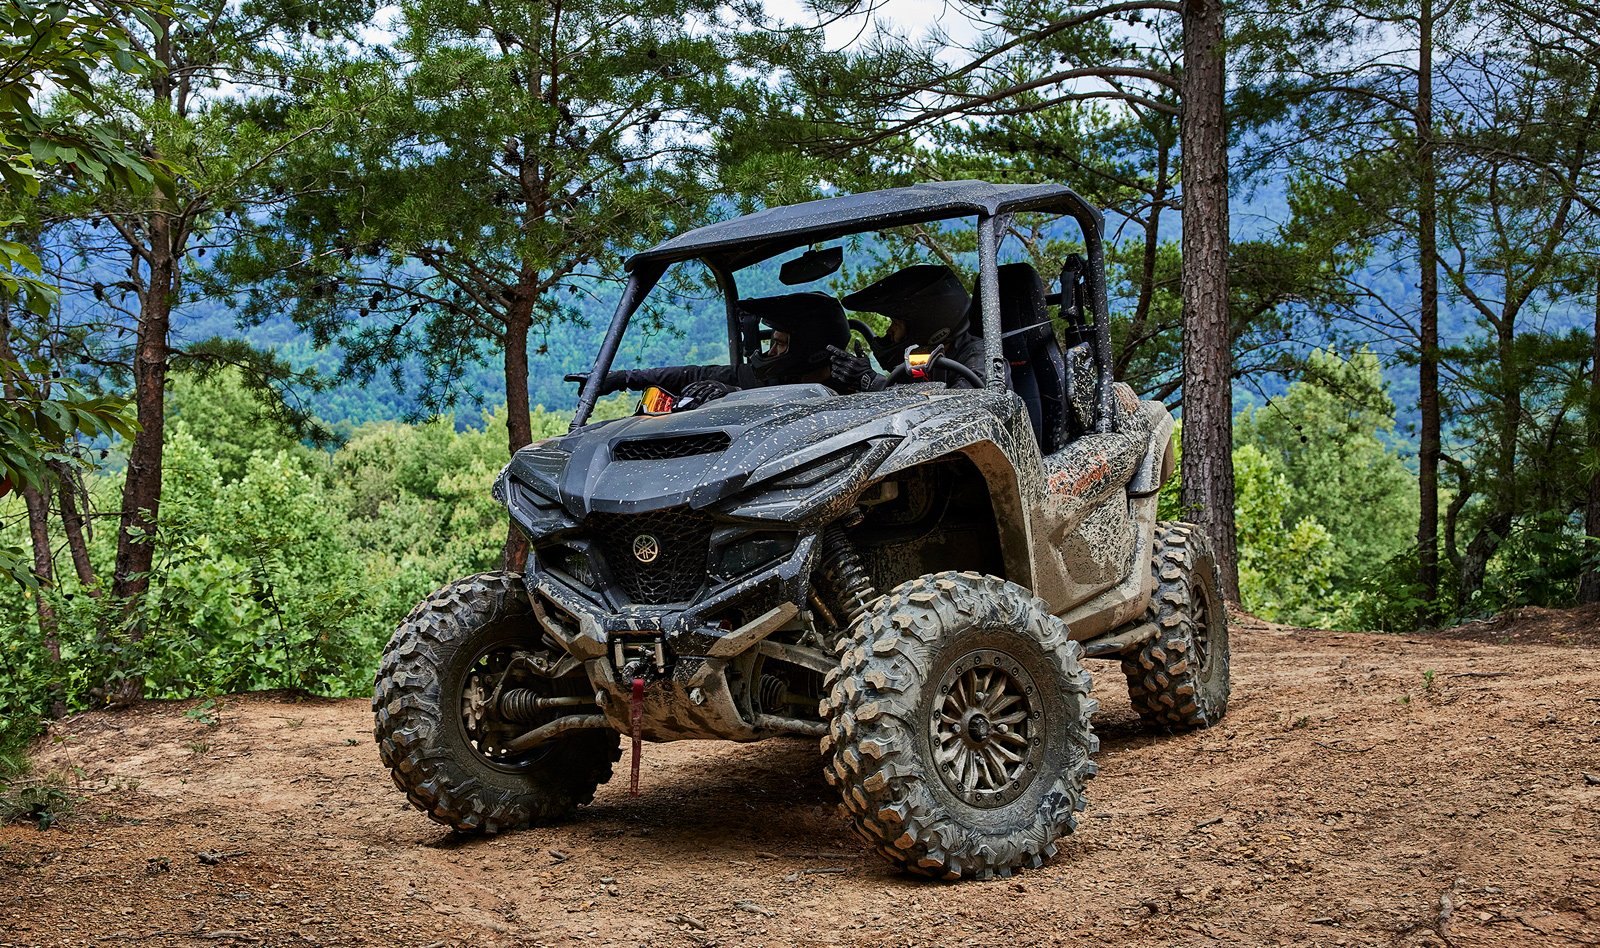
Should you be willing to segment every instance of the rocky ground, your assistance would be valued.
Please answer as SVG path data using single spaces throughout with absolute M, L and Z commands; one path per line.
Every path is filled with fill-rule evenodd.
M 1130 712 L 1116 665 L 1094 663 L 1103 749 L 1088 814 L 1052 865 L 1005 881 L 948 885 L 907 878 L 861 848 L 840 822 L 812 743 L 646 745 L 639 799 L 619 779 L 571 824 L 485 839 L 457 838 L 409 808 L 377 761 L 367 703 L 258 695 L 223 699 L 213 708 L 163 702 L 61 721 L 36 755 L 37 773 L 62 772 L 82 802 L 58 828 L 0 827 L 0 944 L 522 945 L 592 943 L 828 945 L 1085 944 L 1600 945 L 1600 613 L 1530 613 L 1428 637 L 1337 634 L 1242 623 L 1235 628 L 1233 709 L 1216 729 L 1177 737 L 1146 733 Z

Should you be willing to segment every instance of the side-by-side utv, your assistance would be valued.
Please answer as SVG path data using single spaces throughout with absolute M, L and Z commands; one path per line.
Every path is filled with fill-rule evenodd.
M 1198 528 L 1156 521 L 1157 493 L 1173 471 L 1173 418 L 1159 402 L 1142 401 L 1113 378 L 1100 214 L 1067 187 L 964 182 L 919 185 L 771 209 L 688 232 L 628 260 L 628 280 L 567 434 L 517 451 L 493 489 L 532 546 L 524 572 L 468 576 L 428 596 L 401 624 L 383 657 L 373 701 L 380 754 L 409 800 L 436 820 L 463 831 L 496 832 L 567 817 L 611 777 L 623 734 L 642 740 L 820 738 L 826 774 L 857 834 L 908 871 L 944 878 L 1003 875 L 1050 858 L 1084 806 L 1096 748 L 1086 658 L 1120 659 L 1136 711 L 1161 729 L 1205 727 L 1223 716 L 1229 692 L 1228 628 L 1211 549 Z M 843 395 L 817 382 L 746 388 L 694 407 L 668 398 L 619 421 L 588 421 L 631 319 L 672 263 L 698 260 L 714 274 L 725 299 L 732 369 L 752 359 L 740 273 L 783 254 L 889 228 L 976 219 L 978 262 L 972 330 L 983 338 L 981 388 L 924 381 L 929 353 L 909 352 L 882 390 Z M 1000 240 L 1017 214 L 1064 216 L 1081 229 L 1082 249 L 1045 275 L 1028 263 L 999 264 Z

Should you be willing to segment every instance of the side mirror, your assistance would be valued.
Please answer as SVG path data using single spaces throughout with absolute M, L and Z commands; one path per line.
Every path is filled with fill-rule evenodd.
M 783 264 L 780 269 L 779 278 L 781 283 L 792 286 L 812 282 L 837 272 L 842 265 L 842 246 L 818 250 L 810 249 L 798 257 Z

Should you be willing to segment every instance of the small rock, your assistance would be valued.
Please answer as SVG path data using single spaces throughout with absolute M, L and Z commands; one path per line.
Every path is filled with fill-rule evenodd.
M 1308 924 L 1323 925 L 1338 925 L 1337 920 L 1332 917 L 1324 916 L 1315 918 L 1309 920 Z
M 739 900 L 734 902 L 734 907 L 740 910 L 763 916 L 769 918 L 775 917 L 777 913 L 773 910 L 749 900 Z
M 706 927 L 705 923 L 699 919 L 686 913 L 679 913 L 669 916 L 666 920 L 672 924 L 685 925 L 696 930 L 704 931 Z
M 1582 775 L 1585 783 L 1591 786 L 1600 786 L 1600 776 L 1585 772 Z

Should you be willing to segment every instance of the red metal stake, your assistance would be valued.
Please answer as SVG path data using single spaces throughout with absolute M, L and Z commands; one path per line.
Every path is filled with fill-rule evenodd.
M 632 680 L 631 717 L 632 752 L 630 796 L 636 797 L 640 794 L 638 789 L 642 740 L 641 735 L 643 711 L 643 701 L 645 682 L 642 677 L 637 677 Z

